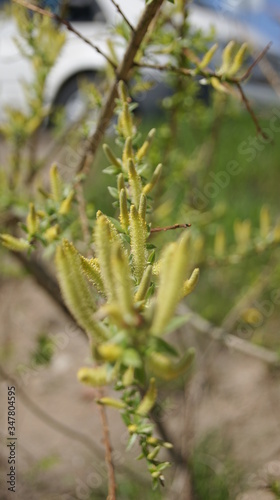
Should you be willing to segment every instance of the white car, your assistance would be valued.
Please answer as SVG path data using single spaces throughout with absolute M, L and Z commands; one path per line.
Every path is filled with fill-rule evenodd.
M 102 56 L 75 35 L 67 31 L 67 40 L 59 57 L 48 78 L 45 99 L 46 104 L 55 105 L 64 105 L 66 113 L 66 118 L 69 122 L 74 121 L 80 117 L 85 109 L 78 86 L 80 76 L 87 76 L 90 80 L 94 79 L 97 73 L 105 68 L 106 62 Z M 190 5 L 190 21 L 194 28 L 200 28 L 207 33 L 212 25 L 216 31 L 216 38 L 222 49 L 230 39 L 235 39 L 241 42 L 248 39 L 257 52 L 268 42 L 270 33 L 263 34 L 261 28 L 255 27 L 248 28 L 248 16 L 253 15 L 255 11 L 261 13 L 265 6 L 267 0 L 258 0 L 254 3 L 250 0 L 194 0 L 194 4 Z M 21 56 L 13 39 L 17 34 L 17 28 L 13 19 L 5 14 L 5 10 L 1 9 L 9 0 L 0 0 L 0 120 L 4 120 L 4 109 L 6 105 L 24 108 L 25 102 L 21 81 L 30 81 L 33 77 L 29 62 Z M 69 18 L 75 28 L 106 52 L 108 49 L 106 40 L 111 36 L 111 29 L 121 18 L 116 8 L 110 0 L 68 0 L 68 7 Z M 255 69 L 256 78 L 252 77 L 246 93 L 250 96 L 256 96 L 260 102 L 275 100 L 276 96 L 269 88 L 264 77 Z M 135 26 L 139 17 L 145 6 L 144 0 L 119 0 L 117 2 L 125 13 L 131 24 Z M 239 15 L 247 4 L 247 18 L 241 15 L 235 16 L 227 8 L 217 11 L 212 7 L 218 2 L 222 2 L 225 8 L 227 4 L 234 5 Z M 279 44 L 274 44 L 270 52 L 271 62 L 279 64 Z M 160 97 L 159 85 L 156 90 L 156 95 L 152 96 L 151 102 Z M 115 39 L 117 51 L 122 55 L 124 48 L 119 47 Z M 248 11 L 249 4 L 255 5 L 254 12 Z M 161 74 L 157 80 L 163 79 Z M 276 26 L 276 40 L 278 35 Z
M 67 37 L 66 42 L 47 80 L 45 100 L 46 104 L 57 104 L 66 106 L 66 117 L 68 121 L 74 121 L 80 117 L 83 110 L 83 105 L 78 88 L 78 83 L 81 76 L 87 76 L 90 80 L 101 70 L 105 69 L 106 63 L 105 58 L 70 31 L 66 31 Z M 16 23 L 13 18 L 7 15 L 3 7 L 9 3 L 7 0 L 0 0 L 0 121 L 4 120 L 4 110 L 7 105 L 23 109 L 25 105 L 25 99 L 21 81 L 31 81 L 33 77 L 32 69 L 28 61 L 22 57 L 14 40 L 18 35 Z M 108 54 L 107 40 L 111 35 L 112 27 L 121 20 L 120 15 L 110 0 L 70 0 L 68 10 L 68 17 L 74 27 L 103 51 Z M 144 0 L 133 0 L 133 3 L 125 0 L 118 0 L 118 4 L 124 9 L 130 22 L 135 25 L 140 14 L 145 7 Z M 124 49 L 117 45 L 116 50 L 121 54 Z

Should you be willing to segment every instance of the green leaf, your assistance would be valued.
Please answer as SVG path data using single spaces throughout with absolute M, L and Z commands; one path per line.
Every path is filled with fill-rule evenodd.
M 107 187 L 110 194 L 113 198 L 117 199 L 119 198 L 119 194 L 117 188 L 109 186 Z
M 164 331 L 164 334 L 167 334 L 172 332 L 178 329 L 186 323 L 190 318 L 190 314 L 186 314 L 186 315 L 173 318 L 169 323 Z
M 110 175 L 115 175 L 119 173 L 119 170 L 114 166 L 112 165 L 102 170 L 103 173 Z
M 159 352 L 177 357 L 179 357 L 179 354 L 175 348 L 171 345 L 162 339 L 160 338 L 155 338 L 157 337 L 153 338 L 151 342 L 151 346 L 154 351 Z
M 128 442 L 126 449 L 128 451 L 132 448 L 135 443 L 137 439 L 137 434 L 135 433 L 131 435 Z
M 141 358 L 136 350 L 129 348 L 130 349 L 126 349 L 122 357 L 122 361 L 125 366 L 131 366 L 136 368 L 140 368 L 142 366 L 142 362 Z

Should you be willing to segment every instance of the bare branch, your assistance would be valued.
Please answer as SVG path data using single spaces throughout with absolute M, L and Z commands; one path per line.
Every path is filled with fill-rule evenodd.
M 259 134 L 265 139 L 267 139 L 267 135 L 264 133 L 254 112 L 244 92 L 240 83 L 238 81 L 236 84 L 241 96 L 241 98 L 244 104 L 254 123 L 258 134 Z
M 216 327 L 184 305 L 180 307 L 180 311 L 185 314 L 190 312 L 189 324 L 197 331 L 207 335 L 214 340 L 222 342 L 225 346 L 257 359 L 269 365 L 278 366 L 280 362 L 279 355 L 275 352 L 266 348 L 255 345 L 234 335 L 228 333 L 224 328 Z
M 92 161 L 97 151 L 99 145 L 109 124 L 113 114 L 115 106 L 115 100 L 117 97 L 117 85 L 120 80 L 126 80 L 130 71 L 134 64 L 134 59 L 151 22 L 162 4 L 164 0 L 153 0 L 153 2 L 147 5 L 132 36 L 122 61 L 116 71 L 116 78 L 110 90 L 106 101 L 104 105 L 98 121 L 96 130 L 90 139 L 89 143 L 81 159 L 77 168 L 77 172 L 88 172 Z
M 272 42 L 270 42 L 260 53 L 248 68 L 244 74 L 238 79 L 240 83 L 247 79 L 250 75 L 253 69 L 264 57 L 266 55 L 272 44 Z
M 108 495 L 107 500 L 116 500 L 116 491 L 117 487 L 116 486 L 115 473 L 113 461 L 112 456 L 112 445 L 111 447 L 109 428 L 108 421 L 106 413 L 106 410 L 104 406 L 100 404 L 98 404 L 101 420 L 104 438 L 105 456 L 108 472 Z M 103 392 L 100 388 L 98 399 L 99 399 L 103 396 Z
M 73 27 L 73 26 L 70 22 L 55 14 L 48 10 L 46 10 L 34 5 L 27 1 L 23 0 L 11 0 L 15 3 L 40 14 L 48 17 L 55 20 L 59 23 L 65 26 L 67 30 L 75 34 L 79 38 L 89 45 L 97 52 L 106 59 L 109 64 L 116 70 L 116 64 L 97 46 Z
M 184 224 L 177 224 L 170 226 L 162 227 L 158 227 L 152 228 L 150 229 L 150 233 L 154 233 L 159 232 L 171 230 L 182 228 L 187 228 L 191 227 L 191 224 L 187 224 L 188 223 Z
M 116 0 L 111 0 L 111 1 L 118 11 L 123 18 L 123 19 L 127 25 L 128 25 L 132 32 L 136 32 L 135 31 L 134 27 L 133 27 L 124 13 L 120 7 L 115 1 Z

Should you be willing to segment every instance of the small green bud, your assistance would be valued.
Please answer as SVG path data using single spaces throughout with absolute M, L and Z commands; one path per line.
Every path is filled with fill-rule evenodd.
M 27 216 L 26 223 L 28 232 L 30 236 L 32 236 L 37 232 L 38 228 L 38 218 L 36 213 L 35 208 L 33 203 L 30 203 L 29 206 L 29 212 Z
M 62 202 L 59 209 L 58 213 L 61 215 L 67 215 L 70 211 L 73 199 L 74 199 L 75 194 L 74 190 L 71 190 L 67 196 Z
M 230 41 L 227 45 L 223 51 L 222 58 L 222 65 L 218 71 L 217 72 L 218 75 L 222 75 L 227 74 L 228 71 L 232 63 L 232 54 L 235 43 L 234 41 Z
M 103 149 L 106 156 L 110 163 L 115 166 L 121 171 L 122 170 L 122 166 L 120 162 L 116 157 L 111 149 L 107 144 L 103 144 Z
M 99 404 L 109 406 L 118 409 L 124 409 L 126 408 L 126 404 L 123 402 L 119 400 L 114 399 L 109 397 L 103 397 L 95 401 Z
M 162 164 L 158 164 L 154 172 L 151 180 L 143 189 L 143 193 L 146 195 L 154 188 L 158 181 L 161 175 L 162 171 Z
M 88 367 L 80 368 L 77 375 L 79 381 L 87 385 L 94 387 L 98 387 L 103 386 L 111 382 L 113 378 L 112 372 L 108 371 L 106 365 L 91 368 Z
M 210 82 L 214 89 L 222 93 L 228 93 L 228 90 L 224 84 L 216 77 L 211 77 L 210 80 Z
M 130 366 L 129 366 L 124 373 L 122 380 L 124 387 L 127 387 L 132 385 L 134 381 L 134 367 Z
M 58 202 L 61 200 L 62 196 L 62 184 L 63 186 L 62 180 L 59 174 L 58 169 L 56 164 L 53 164 L 50 170 L 50 174 L 51 192 L 54 201 Z
M 160 446 L 156 446 L 147 456 L 147 459 L 151 461 L 155 459 L 157 456 L 161 448 Z
M 181 376 L 185 373 L 191 368 L 195 355 L 195 351 L 193 348 L 189 348 L 179 362 L 175 363 L 172 361 L 165 355 L 161 353 L 155 352 L 151 353 L 148 359 L 148 365 L 151 371 L 158 377 L 164 380 L 169 381 L 173 380 Z
M 227 76 L 232 77 L 236 75 L 236 74 L 240 69 L 244 61 L 245 54 L 247 50 L 247 43 L 243 43 L 239 50 L 238 51 L 235 56 L 232 64 L 228 70 L 226 74 Z
M 198 282 L 199 278 L 199 272 L 200 274 L 199 268 L 195 268 L 191 275 L 191 277 L 184 283 L 183 292 L 184 297 L 191 293 L 195 288 Z
M 115 344 L 109 343 L 111 344 L 101 344 L 97 347 L 97 351 L 99 355 L 103 360 L 111 363 L 117 361 L 121 356 L 123 352 L 123 348 Z
M 134 155 L 132 145 L 132 140 L 130 136 L 128 137 L 127 137 L 123 151 L 123 164 L 126 171 L 128 170 L 128 162 L 131 158 L 133 161 Z
M 120 193 L 122 189 L 125 189 L 125 184 L 124 177 L 122 173 L 121 172 L 118 176 L 118 192 Z
M 140 217 L 144 220 L 146 219 L 147 199 L 145 195 L 142 193 L 140 197 L 139 208 L 139 213 Z
M 140 283 L 137 291 L 135 295 L 135 301 L 138 302 L 144 300 L 145 298 L 151 283 L 152 276 L 153 270 L 153 266 L 149 264 L 145 270 Z
M 198 69 L 203 69 L 207 67 L 211 61 L 215 53 L 218 48 L 218 44 L 216 42 L 206 53 L 201 61 L 198 66 Z
M 154 137 L 156 130 L 154 127 L 148 134 L 148 135 L 145 141 L 141 147 L 138 151 L 136 156 L 139 161 L 143 159 L 143 157 L 145 157 L 147 153 L 151 143 Z
M 122 131 L 123 135 L 125 138 L 132 137 L 133 135 L 133 122 L 131 113 L 129 109 L 129 104 L 126 102 L 123 103 L 122 120 Z
M 12 236 L 8 234 L 2 234 L 4 233 L 0 234 L 0 235 L 2 242 L 3 246 L 4 246 L 10 250 L 17 252 L 21 252 L 25 251 L 30 248 L 30 243 L 22 238 L 17 238 Z
M 145 395 L 136 410 L 136 413 L 142 416 L 145 416 L 150 412 L 154 405 L 156 401 L 157 395 L 157 391 L 154 378 L 151 378 L 150 381 L 149 387 Z
M 57 239 L 57 238 L 59 234 L 60 228 L 58 224 L 57 224 L 53 226 L 52 226 L 45 231 L 43 235 L 46 240 L 50 243 Z

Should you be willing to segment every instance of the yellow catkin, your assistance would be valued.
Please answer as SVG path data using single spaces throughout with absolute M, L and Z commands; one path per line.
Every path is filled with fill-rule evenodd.
M 162 164 L 158 164 L 154 172 L 151 180 L 143 189 L 143 193 L 146 195 L 153 189 L 159 180 L 160 177 L 162 172 Z
M 21 252 L 25 251 L 30 248 L 30 246 L 29 242 L 21 238 L 17 238 L 12 236 L 11 235 L 2 233 L 3 234 L 0 234 L 1 241 L 3 245 L 4 246 L 10 250 L 17 252 Z
M 54 200 L 54 201 L 58 202 L 61 200 L 62 196 L 62 180 L 58 171 L 57 165 L 53 164 L 50 170 L 50 175 L 51 193 Z
M 140 283 L 146 266 L 147 257 L 146 244 L 147 233 L 145 225 L 145 221 L 140 217 L 138 212 L 135 206 L 131 205 L 129 216 L 130 225 L 129 227 L 129 231 L 131 243 L 131 249 L 133 266 L 135 277 L 137 282 Z
M 239 50 L 238 51 L 235 56 L 232 64 L 229 68 L 226 74 L 227 76 L 232 77 L 236 75 L 241 68 L 244 61 L 245 56 L 247 49 L 247 43 L 243 43 Z
M 27 228 L 29 235 L 33 236 L 37 231 L 38 229 L 38 218 L 36 213 L 35 208 L 33 203 L 30 203 L 29 206 L 29 212 L 27 216 L 26 222 Z
M 147 293 L 151 283 L 151 280 L 153 271 L 153 267 L 151 264 L 147 266 L 143 275 L 137 291 L 135 295 L 135 301 L 137 302 L 145 299 Z
M 191 275 L 189 279 L 185 281 L 183 288 L 183 295 L 184 297 L 191 293 L 195 288 L 196 287 L 199 280 L 199 275 L 200 273 L 199 268 L 195 268 Z
M 58 213 L 61 215 L 67 215 L 70 211 L 73 199 L 74 199 L 75 194 L 74 190 L 71 190 L 67 196 L 62 202 L 59 209 Z
M 218 44 L 216 42 L 206 53 L 201 61 L 198 66 L 199 69 L 203 69 L 207 67 L 211 61 L 214 55 L 218 48 Z
M 142 191 L 142 182 L 140 177 L 136 170 L 134 163 L 132 159 L 129 159 L 128 164 L 128 177 L 131 194 L 132 201 L 133 203 L 136 207 L 138 210 L 141 195 Z
M 127 200 L 126 191 L 125 189 L 121 189 L 119 197 L 120 209 L 120 215 L 119 217 L 121 225 L 124 231 L 127 231 L 129 226 L 129 216 L 127 204 Z
M 77 374 L 77 377 L 79 381 L 87 385 L 94 387 L 98 387 L 106 385 L 113 380 L 113 376 L 112 372 L 110 373 L 105 365 L 93 368 L 87 367 L 80 368 Z
M 182 357 L 179 362 L 175 363 L 172 361 L 165 355 L 161 353 L 154 352 L 149 356 L 148 361 L 148 366 L 151 371 L 158 377 L 166 381 L 173 380 L 181 376 L 188 371 L 191 367 L 193 363 L 195 356 L 195 348 L 190 348 Z
M 154 405 L 156 401 L 157 395 L 157 391 L 155 383 L 155 378 L 151 378 L 150 381 L 149 387 L 141 402 L 136 410 L 136 413 L 142 416 L 145 416 L 150 412 Z
M 165 251 L 162 260 L 160 275 L 160 280 L 157 297 L 154 317 L 151 330 L 154 335 L 161 335 L 174 315 L 175 309 L 182 295 L 183 286 L 187 270 L 188 262 L 188 255 L 189 237 L 188 233 L 185 233 L 178 243 L 169 245 Z
M 88 259 L 82 256 L 80 256 L 81 260 L 81 267 L 87 278 L 91 281 L 98 291 L 99 292 L 103 295 L 105 295 L 105 291 L 104 284 L 102 278 L 98 261 L 98 259 L 94 258 Z
M 154 127 L 148 134 L 148 135 L 146 139 L 143 144 L 138 151 L 136 156 L 139 161 L 143 159 L 146 155 L 150 147 L 152 141 L 154 137 L 156 130 Z
M 56 263 L 59 283 L 63 297 L 67 306 L 70 310 L 75 318 L 78 324 L 88 333 L 91 338 L 97 342 L 106 338 L 106 329 L 94 319 L 94 313 L 96 310 L 96 305 L 92 295 L 89 289 L 81 268 L 80 256 L 74 246 L 65 239 L 62 244 L 57 247 L 56 256 Z

